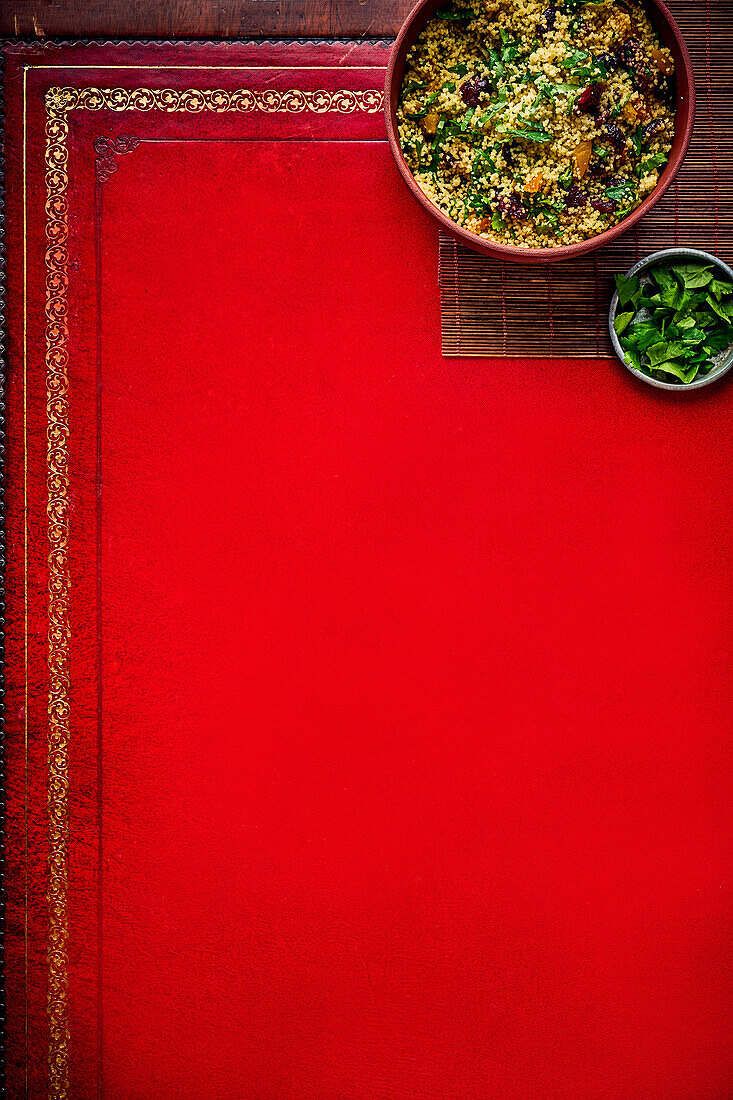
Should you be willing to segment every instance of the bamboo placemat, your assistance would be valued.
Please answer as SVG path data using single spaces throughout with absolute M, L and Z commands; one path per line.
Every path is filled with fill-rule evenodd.
M 728 262 L 733 261 L 733 195 L 728 183 L 733 171 L 733 4 L 728 0 L 677 0 L 672 11 L 685 37 L 691 55 L 696 79 L 697 105 L 695 128 L 683 169 L 658 205 L 634 228 L 603 249 L 577 260 L 542 267 L 499 262 L 468 250 L 441 232 L 439 246 L 439 278 L 441 299 L 442 349 L 445 356 L 480 357 L 600 357 L 612 354 L 606 326 L 606 308 L 610 299 L 613 273 L 627 270 L 636 260 L 653 251 L 679 243 L 712 251 Z

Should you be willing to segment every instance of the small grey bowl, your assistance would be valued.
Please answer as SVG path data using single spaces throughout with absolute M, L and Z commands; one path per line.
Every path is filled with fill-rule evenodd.
M 704 387 L 719 379 L 733 367 L 733 347 L 728 350 L 721 362 L 708 373 L 688 384 L 680 383 L 668 383 L 653 378 L 629 364 L 626 359 L 614 326 L 618 303 L 618 294 L 614 292 L 609 313 L 609 332 L 614 349 L 619 359 L 631 373 L 653 387 L 676 392 L 684 392 Z M 733 270 L 722 261 L 713 255 L 703 251 L 684 247 L 673 247 L 651 254 L 633 266 L 626 274 L 627 279 L 633 275 L 639 275 L 649 268 L 661 262 L 689 261 L 715 265 L 724 274 L 727 279 L 733 282 Z

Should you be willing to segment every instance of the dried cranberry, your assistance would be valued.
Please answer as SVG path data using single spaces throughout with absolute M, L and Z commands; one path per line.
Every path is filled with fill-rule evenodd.
M 597 198 L 591 198 L 590 202 L 592 207 L 596 210 L 602 213 L 613 213 L 616 209 L 616 203 L 609 198 L 601 197 Z
M 612 147 L 618 152 L 624 151 L 626 140 L 624 134 L 616 123 L 609 123 L 604 126 L 604 131 Z
M 498 206 L 502 215 L 511 217 L 520 220 L 526 219 L 526 211 L 523 205 L 515 195 L 508 198 L 501 195 L 498 201 Z
M 604 181 L 608 179 L 608 172 L 606 166 L 600 161 L 591 162 L 588 172 L 589 176 L 594 179 L 600 179 Z
M 513 167 L 514 165 L 514 159 L 511 144 L 507 142 L 501 146 L 501 150 L 503 154 L 505 161 L 508 166 Z
M 651 76 L 648 69 L 635 68 L 633 71 L 633 77 L 636 88 L 643 92 L 649 89 L 651 82 Z
M 491 82 L 487 76 L 475 76 L 464 83 L 461 87 L 461 96 L 464 103 L 469 107 L 478 107 L 480 96 L 485 93 L 489 93 L 492 87 Z
M 595 124 L 598 129 L 610 120 L 611 116 L 609 108 L 601 108 L 595 116 Z
M 658 95 L 667 105 L 674 106 L 676 97 L 676 86 L 673 79 L 666 75 L 660 74 L 657 80 Z
M 607 52 L 598 55 L 596 59 L 605 69 L 609 74 L 617 71 L 619 64 L 619 59 L 617 55 L 613 53 Z
M 569 208 L 577 208 L 585 205 L 587 198 L 586 194 L 574 181 L 568 189 L 565 198 L 565 205 Z
M 638 63 L 642 55 L 642 48 L 641 43 L 637 38 L 629 37 L 614 51 L 616 55 L 622 63 L 628 66 L 632 66 Z
M 663 122 L 660 118 L 655 118 L 645 125 L 642 132 L 643 140 L 647 140 L 656 133 L 663 127 Z
M 555 5 L 551 4 L 543 11 L 538 24 L 538 30 L 542 33 L 547 33 L 554 28 L 557 12 Z
M 591 115 L 595 115 L 599 112 L 601 98 L 604 86 L 601 82 L 595 82 L 586 87 L 579 97 L 577 105 L 578 110 Z

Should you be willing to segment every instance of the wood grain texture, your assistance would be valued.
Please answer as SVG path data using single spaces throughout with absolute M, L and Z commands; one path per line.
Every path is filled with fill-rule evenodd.
M 168 3 L 157 0 L 45 0 L 4 0 L 0 5 L 0 34 L 5 36 L 72 37 L 236 38 L 249 37 L 390 36 L 396 34 L 412 4 L 410 0 L 236 0 L 177 0 Z

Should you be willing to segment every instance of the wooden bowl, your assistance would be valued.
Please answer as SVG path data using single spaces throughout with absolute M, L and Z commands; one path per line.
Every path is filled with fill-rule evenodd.
M 387 70 L 385 93 L 385 118 L 389 143 L 399 170 L 415 198 L 443 229 L 471 249 L 501 259 L 522 263 L 548 263 L 572 259 L 603 246 L 637 223 L 659 200 L 673 181 L 687 152 L 693 128 L 695 111 L 695 94 L 694 77 L 690 56 L 681 33 L 671 14 L 662 0 L 646 0 L 646 8 L 664 46 L 670 49 L 675 63 L 676 91 L 675 134 L 668 162 L 655 188 L 636 209 L 620 222 L 597 236 L 574 244 L 540 249 L 511 246 L 490 241 L 456 224 L 426 196 L 411 173 L 400 147 L 396 114 L 408 51 L 437 9 L 445 5 L 446 0 L 419 0 L 402 26 L 393 48 Z

